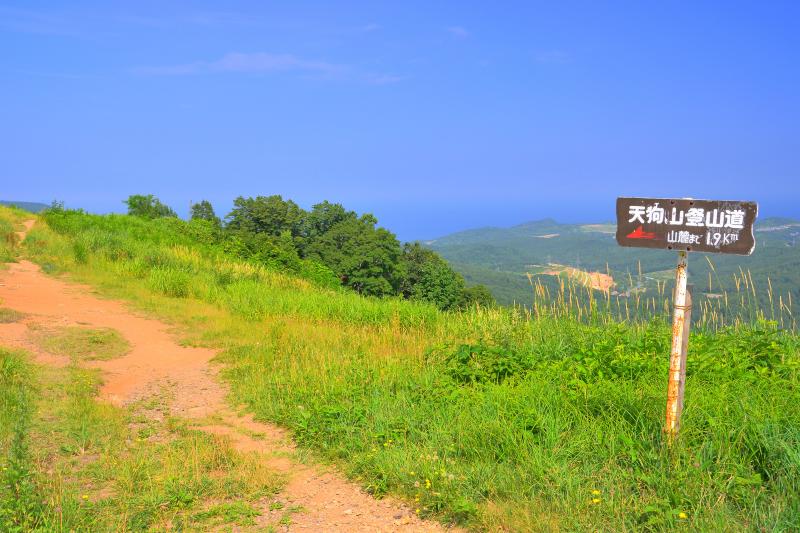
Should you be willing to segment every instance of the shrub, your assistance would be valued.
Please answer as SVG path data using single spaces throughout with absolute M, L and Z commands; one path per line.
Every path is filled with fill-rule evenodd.
M 125 202 L 128 207 L 128 214 L 150 219 L 164 217 L 177 217 L 174 211 L 168 206 L 160 202 L 160 200 L 153 195 L 131 195 Z
M 157 292 L 167 296 L 182 298 L 189 295 L 190 276 L 185 272 L 169 267 L 156 266 L 151 270 L 148 279 L 148 283 L 151 289 Z
M 462 344 L 444 354 L 443 362 L 445 373 L 452 379 L 460 384 L 501 383 L 510 378 L 518 376 L 523 377 L 532 367 L 530 360 L 511 347 L 492 346 L 479 343 L 477 344 Z

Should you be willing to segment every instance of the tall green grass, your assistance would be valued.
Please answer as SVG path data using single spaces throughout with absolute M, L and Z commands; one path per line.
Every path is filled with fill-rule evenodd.
M 19 238 L 17 233 L 21 228 L 21 222 L 30 216 L 23 211 L 15 208 L 0 207 L 0 265 L 14 260 L 16 256 L 16 250 L 19 244 Z
M 33 467 L 28 434 L 33 412 L 33 398 L 35 390 L 31 368 L 20 354 L 8 351 L 0 348 L 0 529 L 4 531 L 30 531 L 39 525 L 42 505 L 33 480 Z
M 462 313 L 443 313 L 421 303 L 365 298 L 237 260 L 181 234 L 179 223 L 146 222 L 128 217 L 71 215 L 75 220 L 35 230 L 25 248 L 34 259 L 139 301 L 198 332 L 207 342 L 225 349 L 221 359 L 236 402 L 244 402 L 258 417 L 288 426 L 302 446 L 338 464 L 377 496 L 389 492 L 404 496 L 420 514 L 461 522 L 475 528 L 520 531 L 585 530 L 794 530 L 800 520 L 800 340 L 767 313 L 695 329 L 691 337 L 682 435 L 671 448 L 662 441 L 670 333 L 668 313 L 654 313 L 637 318 L 633 308 L 589 293 L 581 300 L 577 286 L 542 295 L 527 309 L 472 309 Z M 176 278 L 185 291 L 168 289 Z
M 566 529 L 577 530 L 663 529 L 684 525 L 703 530 L 738 530 L 757 523 L 769 530 L 790 529 L 800 517 L 800 426 L 797 345 L 772 329 L 729 335 L 696 335 L 689 372 L 682 437 L 677 447 L 668 450 L 662 438 L 669 332 L 661 324 L 643 329 L 580 326 L 566 319 L 542 319 L 524 327 L 527 337 L 490 337 L 469 345 L 443 346 L 431 352 L 421 366 L 411 359 L 387 362 L 357 349 L 343 351 L 340 341 L 321 345 L 321 338 L 306 339 L 301 329 L 275 325 L 258 343 L 230 350 L 224 358 L 236 397 L 248 403 L 259 415 L 292 428 L 298 441 L 337 461 L 341 461 L 375 493 L 399 492 L 415 502 L 421 511 L 486 526 L 497 524 L 516 530 Z
M 531 304 L 528 310 L 535 315 L 567 316 L 575 320 L 598 323 L 629 322 L 646 322 L 652 320 L 669 320 L 672 313 L 671 292 L 675 283 L 657 280 L 655 288 L 644 286 L 644 278 L 639 264 L 639 274 L 636 278 L 629 273 L 627 279 L 620 282 L 621 294 L 591 289 L 579 276 L 561 275 L 554 279 L 549 276 L 527 275 L 532 291 Z M 710 269 L 707 285 L 702 284 L 702 290 L 696 290 L 692 317 L 693 327 L 709 331 L 718 331 L 728 327 L 752 324 L 759 321 L 769 320 L 783 329 L 796 332 L 798 327 L 791 290 L 782 294 L 774 292 L 770 276 L 756 281 L 751 272 L 740 268 L 738 273 L 733 273 L 729 279 L 720 279 L 713 262 L 708 256 L 703 256 Z

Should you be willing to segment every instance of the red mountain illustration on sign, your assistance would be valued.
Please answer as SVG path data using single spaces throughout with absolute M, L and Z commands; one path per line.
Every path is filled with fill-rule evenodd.
M 655 233 L 651 232 L 647 232 L 643 230 L 643 226 L 639 226 L 638 228 L 626 236 L 627 238 L 636 239 L 655 239 Z

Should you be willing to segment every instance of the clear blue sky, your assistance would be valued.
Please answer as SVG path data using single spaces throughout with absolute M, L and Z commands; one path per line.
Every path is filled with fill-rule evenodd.
M 550 216 L 562 221 L 611 220 L 616 195 L 642 195 L 757 200 L 763 215 L 800 216 L 800 2 L 362 2 L 129 2 L 0 2 L 0 198 L 37 201 L 65 200 L 67 205 L 102 212 L 123 210 L 122 200 L 132 193 L 153 193 L 185 214 L 190 200 L 210 199 L 224 215 L 237 195 L 281 194 L 306 207 L 325 198 L 373 214 L 403 239 L 428 238 L 468 227 L 511 224 Z

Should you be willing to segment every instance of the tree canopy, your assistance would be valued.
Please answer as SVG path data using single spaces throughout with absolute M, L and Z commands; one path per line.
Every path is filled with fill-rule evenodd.
M 168 206 L 160 202 L 153 194 L 148 195 L 131 195 L 125 202 L 128 207 L 128 214 L 131 215 L 151 219 L 166 217 L 177 217 L 177 214 Z
M 279 195 L 249 197 L 238 196 L 224 222 L 217 216 L 211 203 L 205 199 L 191 205 L 189 230 L 200 242 L 221 247 L 226 252 L 248 260 L 296 273 L 302 273 L 327 286 L 337 282 L 367 296 L 394 296 L 427 301 L 444 310 L 456 309 L 477 304 L 483 306 L 495 304 L 487 288 L 481 286 L 467 288 L 464 279 L 437 253 L 416 243 L 402 245 L 394 234 L 378 225 L 377 219 L 369 213 L 360 216 L 340 204 L 326 201 L 313 205 L 311 211 L 305 211 L 294 202 Z M 175 212 L 152 195 L 132 195 L 127 201 L 129 214 L 146 218 L 175 217 Z
M 403 275 L 400 259 L 402 252 L 399 242 L 392 233 L 382 228 L 375 228 L 375 219 L 370 215 L 365 215 L 359 218 L 347 217 L 334 224 L 324 233 L 309 242 L 306 252 L 306 257 L 315 258 L 327 265 L 339 276 L 343 285 L 350 287 L 360 293 L 379 296 L 397 294 Z
M 491 307 L 496 305 L 496 300 L 488 288 L 484 285 L 476 285 L 474 286 L 465 288 L 462 294 L 461 301 L 459 307 L 464 308 L 476 306 L 483 307 Z
M 221 227 L 221 219 L 216 214 L 211 203 L 206 200 L 201 200 L 200 202 L 192 204 L 191 207 L 190 220 L 204 220 L 210 222 L 217 227 Z
M 405 297 L 423 300 L 431 302 L 441 309 L 452 309 L 457 307 L 461 302 L 465 284 L 463 278 L 457 273 L 437 254 L 431 250 L 422 247 L 418 242 L 405 245 L 403 253 L 406 274 L 401 287 L 402 292 Z
M 304 212 L 297 204 L 290 200 L 284 200 L 279 194 L 266 197 L 262 196 L 245 198 L 241 196 L 234 201 L 234 208 L 227 216 L 227 228 L 234 230 L 239 230 L 251 233 L 263 233 L 276 237 L 280 236 L 285 231 L 289 231 L 293 238 L 300 235 L 303 226 Z
M 354 220 L 358 218 L 357 214 L 353 211 L 347 211 L 341 204 L 325 201 L 313 206 L 311 211 L 306 214 L 303 234 L 307 240 L 312 241 L 320 237 L 326 233 L 337 224 L 346 220 Z

